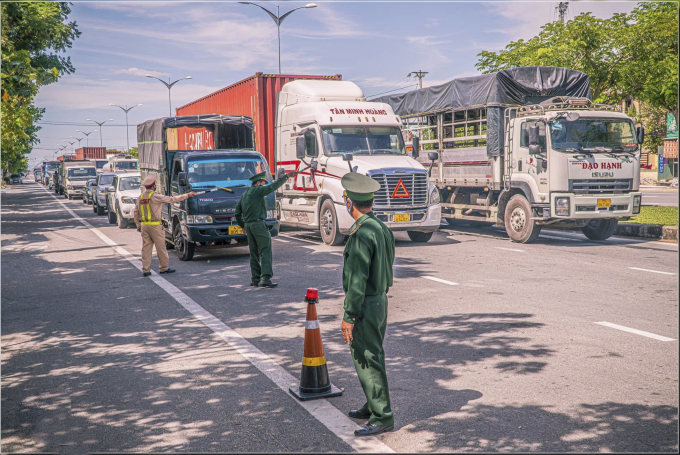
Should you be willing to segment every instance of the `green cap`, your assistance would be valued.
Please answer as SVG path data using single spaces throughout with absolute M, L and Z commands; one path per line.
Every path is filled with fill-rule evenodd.
M 260 173 L 255 175 L 249 178 L 249 180 L 250 180 L 254 183 L 260 180 L 266 180 L 266 172 L 262 172 Z
M 374 193 L 380 189 L 380 184 L 375 180 L 367 176 L 354 172 L 345 174 L 342 178 L 341 183 L 348 198 L 355 201 L 369 201 L 374 197 Z

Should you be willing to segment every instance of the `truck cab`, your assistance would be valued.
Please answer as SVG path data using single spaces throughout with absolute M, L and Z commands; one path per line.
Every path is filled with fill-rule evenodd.
M 441 214 L 438 190 L 428 180 L 428 169 L 407 154 L 400 127 L 400 121 L 388 104 L 367 102 L 363 93 L 356 84 L 346 81 L 316 81 L 300 80 L 287 83 L 282 88 L 278 98 L 276 140 L 277 176 L 287 171 L 302 170 L 312 165 L 309 171 L 302 171 L 294 181 L 287 182 L 280 191 L 279 214 L 282 225 L 318 229 L 324 242 L 330 245 L 342 244 L 355 220 L 344 209 L 342 188 L 340 181 L 343 175 L 352 171 L 367 175 L 380 183 L 381 187 L 374 197 L 374 214 L 394 231 L 406 231 L 413 241 L 426 242 L 439 227 Z
M 59 192 L 70 200 L 77 197 L 82 197 L 88 180 L 96 177 L 96 168 L 90 161 L 64 161 L 61 165 L 59 179 Z

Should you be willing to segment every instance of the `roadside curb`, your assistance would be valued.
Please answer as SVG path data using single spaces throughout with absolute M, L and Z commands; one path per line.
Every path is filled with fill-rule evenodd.
M 678 234 L 677 236 L 678 226 L 666 226 L 646 224 L 623 223 L 619 223 L 615 232 L 614 235 L 626 236 L 633 237 L 652 238 L 671 241 L 678 243 Z

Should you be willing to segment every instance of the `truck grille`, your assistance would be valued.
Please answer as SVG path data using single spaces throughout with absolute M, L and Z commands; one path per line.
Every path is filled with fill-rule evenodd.
M 569 191 L 572 192 L 581 194 L 594 193 L 598 193 L 619 192 L 630 191 L 632 186 L 632 179 L 605 180 L 597 179 L 574 179 L 569 181 Z
M 370 176 L 379 183 L 381 187 L 375 194 L 374 201 L 374 206 L 383 208 L 388 207 L 410 207 L 423 206 L 427 205 L 428 178 L 426 173 L 406 173 L 402 174 L 376 173 Z M 391 197 L 401 179 L 410 197 L 401 198 Z

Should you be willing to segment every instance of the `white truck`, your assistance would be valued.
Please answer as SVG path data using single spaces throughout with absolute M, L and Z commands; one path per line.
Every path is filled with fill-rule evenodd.
M 275 149 L 278 177 L 284 172 L 312 167 L 284 185 L 277 203 L 281 225 L 302 228 L 318 229 L 324 242 L 330 245 L 341 245 L 354 222 L 344 206 L 341 177 L 352 170 L 367 175 L 379 182 L 382 188 L 375 194 L 374 209 L 375 215 L 394 231 L 406 231 L 413 242 L 427 242 L 440 225 L 441 213 L 438 191 L 434 184 L 428 182 L 427 170 L 407 153 L 400 128 L 400 121 L 390 106 L 384 103 L 367 102 L 361 89 L 353 82 L 322 80 L 297 80 L 285 84 L 279 93 L 276 115 L 276 142 Z
M 456 220 L 490 221 L 504 227 L 513 242 L 528 243 L 537 239 L 542 227 L 580 229 L 591 240 L 605 240 L 615 233 L 618 222 L 639 213 L 641 204 L 640 181 L 640 150 L 644 137 L 644 127 L 638 126 L 616 106 L 595 104 L 591 101 L 588 75 L 573 70 L 551 67 L 526 67 L 451 81 L 442 85 L 378 99 L 391 105 L 402 119 L 407 144 L 421 145 L 424 149 L 439 151 L 430 158 L 434 169 L 429 180 L 439 188 L 442 202 L 442 217 L 455 226 Z
M 139 172 L 139 167 L 138 160 L 130 155 L 112 155 L 108 157 L 108 163 L 102 167 L 100 172 Z

